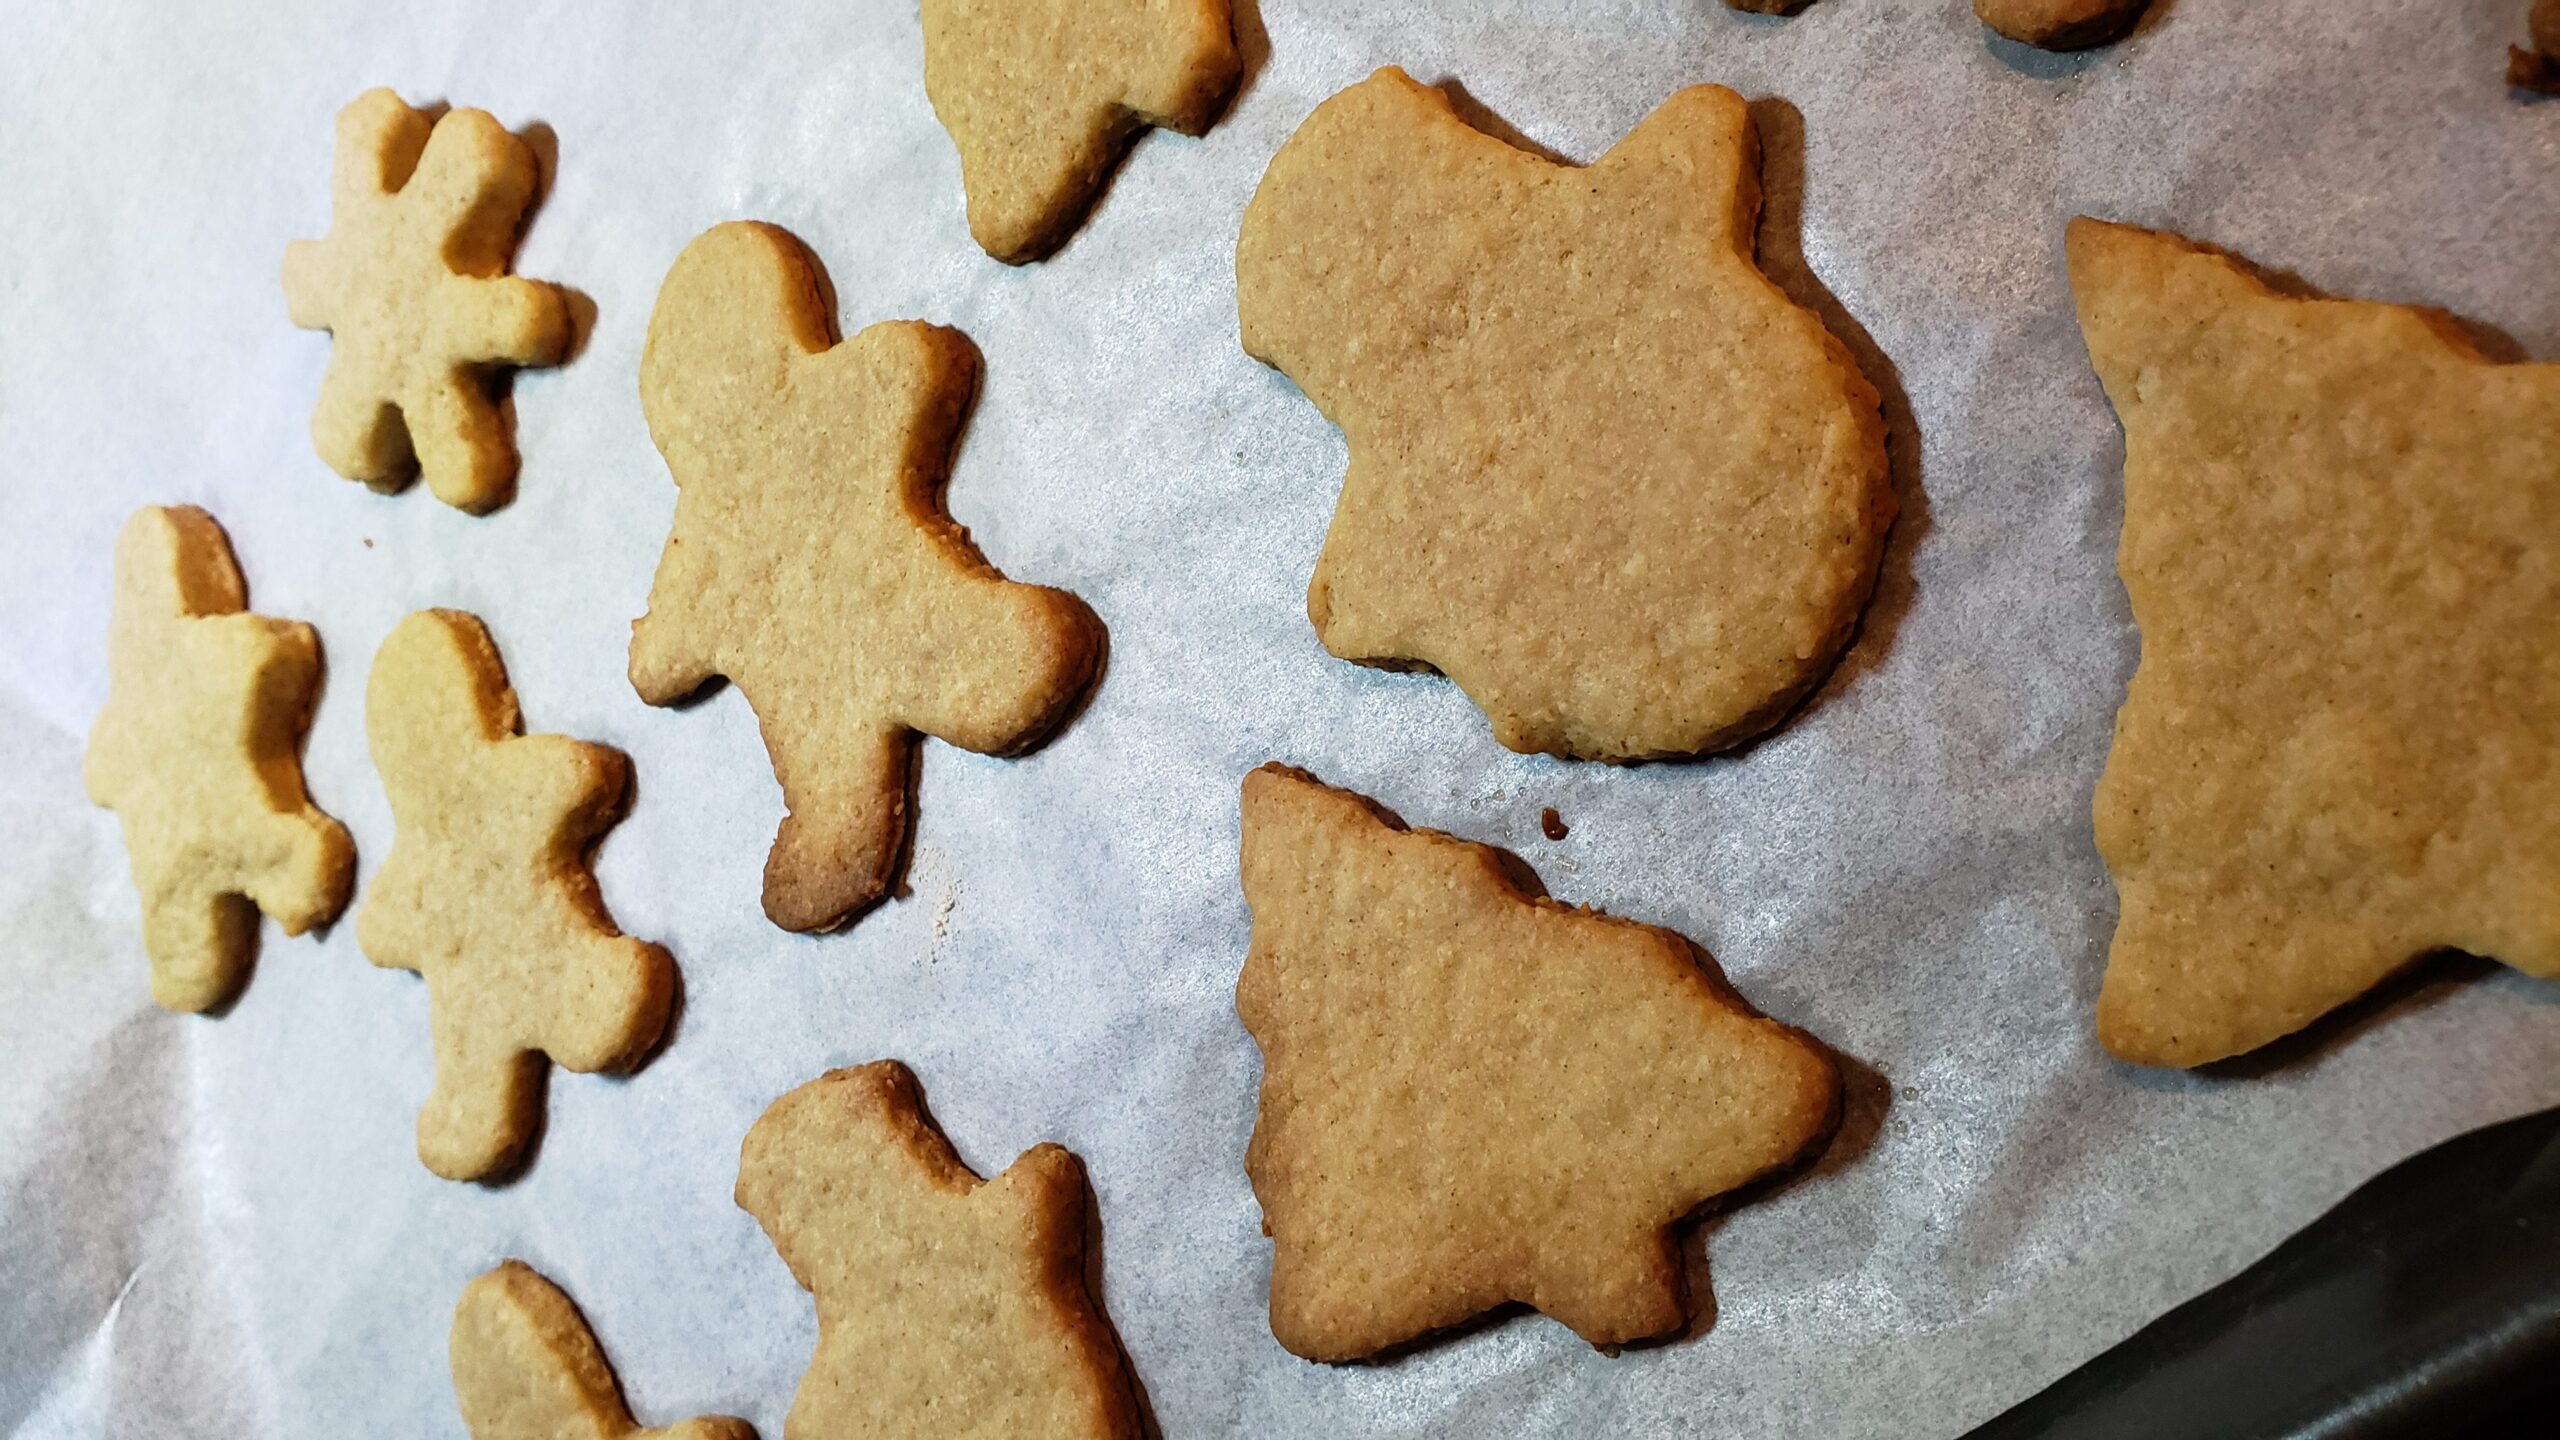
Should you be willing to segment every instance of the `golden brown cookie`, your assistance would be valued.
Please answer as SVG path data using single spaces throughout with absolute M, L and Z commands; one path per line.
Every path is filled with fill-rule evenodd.
M 1015 265 L 1038 259 L 1061 245 L 1085 214 L 1109 170 L 1141 129 L 1152 125 L 1195 136 L 1205 133 L 1238 81 L 1242 65 L 1231 32 L 1229 0 L 921 0 L 927 97 L 959 152 L 971 234 L 993 258 Z
M 1677 92 L 1604 157 L 1586 168 L 1551 163 L 1468 127 L 1443 93 L 1389 67 L 1324 102 L 1277 154 L 1245 214 L 1236 258 L 1243 345 L 1288 374 L 1346 435 L 1350 467 L 1309 591 L 1308 611 L 1328 651 L 1358 662 L 1442 670 L 1483 709 L 1506 747 L 1612 761 L 1694 753 L 1730 746 L 1776 723 L 1837 655 L 1871 589 L 1894 504 L 1877 395 L 1841 344 L 1754 268 L 1757 145 L 1744 101 L 1718 86 Z
M 641 1429 L 630 1415 L 613 1372 L 578 1309 L 560 1289 L 521 1262 L 509 1260 L 468 1283 L 457 1306 L 449 1340 L 450 1365 L 459 1408 L 472 1440 L 756 1440 L 752 1426 L 732 1416 L 698 1417 L 664 1428 Z
M 330 233 L 320 241 L 292 241 L 284 257 L 283 284 L 295 325 L 331 331 L 331 357 L 310 427 L 318 453 L 338 473 L 382 491 L 396 491 L 421 471 L 436 498 L 475 514 L 503 504 L 512 492 L 518 464 L 506 418 L 487 388 L 494 368 L 556 365 L 571 338 L 565 301 L 556 287 L 505 273 L 539 175 L 532 149 L 482 110 L 454 110 L 433 121 L 386 89 L 374 89 L 338 115 Z
M 2010 39 L 2048 50 L 2064 51 L 2088 48 L 2109 43 L 2128 34 L 2144 13 L 2151 0 L 1973 0 L 1977 17 L 1987 26 Z
M 644 701 L 669 705 L 726 675 L 752 703 L 789 811 L 767 860 L 763 906 L 775 923 L 792 930 L 828 930 L 884 895 L 910 830 L 907 808 L 918 731 L 979 752 L 1013 755 L 1036 745 L 1063 720 L 1095 675 L 1102 628 L 1083 603 L 1063 591 L 1009 582 L 987 563 L 940 505 L 951 453 L 980 372 L 976 348 L 958 331 L 915 322 L 881 323 L 837 344 L 816 260 L 789 234 L 767 224 L 726 223 L 690 243 L 667 278 L 651 319 L 641 390 L 649 427 L 682 493 L 644 616 L 634 623 L 629 675 Z
M 587 855 L 622 814 L 628 763 L 615 749 L 555 735 L 525 736 L 502 661 L 481 621 L 460 611 L 429 610 L 404 618 L 377 651 L 367 689 L 367 730 L 397 824 L 395 842 L 356 917 L 359 943 L 374 964 L 419 972 L 428 984 L 435 1053 L 435 1086 L 417 1121 L 419 1157 L 439 1176 L 473 1180 L 503 1171 L 515 1161 L 539 1124 L 544 1058 L 578 1072 L 634 1068 L 661 1036 L 673 998 L 676 966 L 663 948 L 621 934 L 605 909 Z
M 2528 17 L 2529 35 L 2533 49 L 2510 46 L 2507 81 L 2511 86 L 2551 94 L 2560 94 L 2560 0 L 2535 0 Z
M 1035 1145 L 993 1181 L 980 1181 L 932 1123 L 912 1074 L 895 1060 L 830 1072 L 775 1101 L 743 1143 L 736 1202 L 756 1217 L 817 1308 L 819 1343 L 784 1426 L 787 1439 L 896 1434 L 1061 1440 L 1134 1440 L 1140 1433 L 1132 1384 L 1110 1325 L 1086 1283 L 1087 1190 L 1081 1161 L 1055 1144 Z
M 2068 229 L 2071 282 L 2091 358 L 2125 428 L 2125 509 L 2119 563 L 2143 644 L 2095 803 L 2096 838 L 2122 903 L 2098 1008 L 2098 1037 L 2121 1058 L 2186 1067 L 2247 1051 L 2292 1032 L 2431 949 L 2454 947 L 2560 978 L 2560 365 L 2490 363 L 2447 316 L 2404 306 L 2280 295 L 2241 262 L 2174 236 L 2081 218 Z
M 1808 1036 L 1753 1013 L 1682 936 L 1526 893 L 1495 850 L 1432 831 L 1409 831 L 1361 797 L 1272 764 L 1244 780 L 1242 873 L 1254 931 L 1237 990 L 1238 1013 L 1264 1054 L 1260 1111 L 1245 1163 L 1274 1245 L 1270 1298 L 1272 1332 L 1291 1352 L 1323 1361 L 1355 1360 L 1517 1300 L 1559 1319 L 1597 1347 L 1621 1344 L 1678 1328 L 1688 1309 L 1673 1227 L 1701 1204 L 1788 1163 L 1830 1130 L 1838 1110 L 1837 1068 Z
M 226 1003 L 244 982 L 255 947 L 259 911 L 295 935 L 336 916 L 348 896 L 354 852 L 347 830 L 309 802 L 298 756 L 322 668 L 318 636 L 310 625 L 247 613 L 245 585 L 223 530 L 206 512 L 192 507 L 144 507 L 129 518 L 118 539 L 109 656 L 110 695 L 91 732 L 82 772 L 90 799 L 118 813 L 141 902 L 141 925 L 155 1001 L 171 1011 L 203 1011 Z

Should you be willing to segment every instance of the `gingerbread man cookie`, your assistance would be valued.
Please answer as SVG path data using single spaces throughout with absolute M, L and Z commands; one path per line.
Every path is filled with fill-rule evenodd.
M 2006 38 L 2043 49 L 2059 51 L 2083 49 L 2109 43 L 2129 33 L 2148 7 L 2150 0 L 1973 0 L 1978 19 Z
M 756 1440 L 752 1426 L 732 1416 L 699 1417 L 663 1428 L 640 1428 L 631 1416 L 614 1375 L 585 1320 L 564 1292 L 520 1261 L 509 1260 L 468 1283 L 458 1303 L 450 1333 L 449 1358 L 459 1408 L 472 1440 Z
M 1557 165 L 1468 127 L 1443 93 L 1389 67 L 1323 103 L 1275 156 L 1244 217 L 1235 263 L 1245 349 L 1287 373 L 1345 434 L 1351 463 L 1309 590 L 1308 610 L 1325 648 L 1345 660 L 1443 671 L 1484 711 L 1508 748 L 1614 761 L 1691 754 L 1730 746 L 1776 723 L 1837 656 L 1872 588 L 1894 503 L 1877 394 L 1843 346 L 1755 268 L 1756 142 L 1743 100 L 1708 85 L 1676 93 L 1594 165 Z
M 1265 1058 L 1260 1110 L 1245 1163 L 1274 1245 L 1269 1304 L 1273 1334 L 1295 1354 L 1331 1362 L 1362 1358 L 1516 1300 L 1532 1305 L 1602 1347 L 1662 1334 L 1683 1324 L 1688 1309 L 1673 1227 L 1701 1204 L 1788 1163 L 1830 1130 L 1839 1108 L 1836 1066 L 1817 1043 L 1748 1009 L 1683 937 L 1525 893 L 1495 850 L 1431 831 L 1409 831 L 1364 799 L 1274 764 L 1244 780 L 1242 874 L 1254 930 L 1236 993 L 1238 1011 Z
M 205 1011 L 229 1001 L 247 976 L 262 910 L 293 935 L 334 918 L 348 898 L 354 852 L 347 830 L 309 802 L 298 756 L 322 667 L 318 637 L 310 625 L 246 612 L 246 589 L 226 536 L 209 514 L 192 507 L 146 507 L 129 518 L 117 542 L 109 660 L 110 695 L 91 732 L 82 772 L 90 799 L 118 813 L 141 902 L 141 924 L 155 1001 L 171 1011 Z
M 971 235 L 995 259 L 1016 265 L 1040 258 L 1064 242 L 1087 210 L 1109 170 L 1139 131 L 1150 126 L 1203 135 L 1240 78 L 1241 62 L 1231 31 L 1229 0 L 921 0 L 927 97 L 959 152 Z
M 2095 836 L 2122 903 L 2098 1006 L 2098 1037 L 2119 1057 L 2187 1067 L 2250 1050 L 2294 1031 L 2432 949 L 2458 948 L 2560 979 L 2560 373 L 2560 365 L 2490 363 L 2447 316 L 2403 306 L 2279 294 L 2238 260 L 2171 235 L 2081 219 L 2068 229 L 2071 281 L 2090 356 L 2125 429 L 2125 506 L 2119 565 L 2143 643 L 2095 802 Z
M 1037 1145 L 991 1182 L 978 1179 L 933 1125 L 911 1072 L 893 1060 L 828 1073 L 776 1100 L 744 1139 L 736 1198 L 759 1222 L 818 1310 L 818 1345 L 784 1426 L 788 1438 L 914 1433 L 1055 1440 L 1134 1440 L 1140 1433 L 1132 1384 L 1113 1333 L 1085 1279 L 1086 1183 L 1079 1159 L 1054 1144 Z
M 753 704 L 789 811 L 767 860 L 763 905 L 774 922 L 793 931 L 831 929 L 885 893 L 909 833 L 908 802 L 918 731 L 982 753 L 1017 754 L 1047 737 L 1082 695 L 1097 669 L 1102 628 L 1082 602 L 1062 591 L 1010 582 L 989 565 L 940 506 L 951 450 L 977 385 L 978 353 L 959 331 L 913 322 L 879 323 L 838 344 L 814 257 L 773 226 L 732 222 L 699 236 L 678 259 L 658 297 L 643 361 L 642 398 L 651 430 L 681 493 L 645 615 L 634 623 L 629 675 L 645 702 L 669 705 L 726 675 Z
M 532 149 L 482 110 L 454 110 L 433 121 L 386 89 L 374 89 L 347 106 L 338 117 L 330 234 L 321 241 L 295 241 L 287 248 L 282 279 L 295 325 L 332 332 L 331 358 L 310 426 L 318 453 L 338 473 L 382 491 L 398 490 L 421 471 L 433 495 L 475 514 L 502 505 L 511 494 L 518 464 L 506 419 L 486 386 L 494 366 L 549 366 L 562 359 L 571 334 L 565 301 L 556 287 L 505 273 L 539 175 Z
M 621 815 L 627 789 L 628 761 L 610 748 L 555 735 L 525 736 L 503 664 L 481 621 L 460 611 L 430 610 L 403 619 L 377 651 L 367 689 L 367 730 L 398 827 L 394 844 L 357 915 L 358 941 L 375 965 L 418 971 L 428 984 L 435 1055 L 435 1086 L 417 1121 L 418 1151 L 427 1168 L 449 1179 L 478 1179 L 504 1171 L 518 1158 L 540 1119 L 544 1058 L 579 1072 L 628 1070 L 643 1058 L 664 1030 L 676 983 L 674 962 L 662 948 L 621 934 L 606 911 L 586 856 Z

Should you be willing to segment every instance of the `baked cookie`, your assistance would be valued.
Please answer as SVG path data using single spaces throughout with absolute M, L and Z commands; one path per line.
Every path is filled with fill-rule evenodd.
M 816 260 L 790 235 L 769 225 L 731 222 L 697 237 L 677 260 L 656 302 L 643 361 L 642 400 L 652 434 L 682 492 L 645 615 L 633 624 L 630 680 L 648 704 L 671 704 L 726 675 L 754 706 L 788 809 L 765 868 L 764 909 L 790 930 L 829 930 L 884 895 L 905 844 L 917 731 L 983 753 L 1016 754 L 1046 739 L 1088 687 L 1100 657 L 1101 625 L 1078 599 L 1061 591 L 1009 582 L 984 560 L 940 503 L 953 445 L 977 386 L 979 355 L 959 331 L 915 322 L 879 323 L 838 344 Z
M 450 1179 L 476 1179 L 504 1171 L 518 1158 L 539 1121 L 545 1058 L 579 1072 L 634 1068 L 663 1033 L 677 980 L 667 951 L 619 932 L 605 909 L 587 857 L 625 805 L 629 764 L 617 750 L 556 735 L 522 736 L 519 708 L 498 652 L 476 616 L 434 609 L 404 618 L 377 651 L 367 689 L 367 730 L 397 825 L 395 841 L 356 917 L 359 943 L 374 964 L 419 972 L 429 986 L 436 1080 L 417 1125 L 419 1155 L 431 1171 Z
M 2529 35 L 2533 49 L 2510 46 L 2507 82 L 2512 86 L 2550 94 L 2560 94 L 2560 0 L 2535 0 L 2528 17 Z
M 2064 51 L 2088 48 L 2109 43 L 2129 33 L 2148 7 L 2150 0 L 1974 0 L 1975 13 L 1983 23 L 2009 39 L 2048 50 Z
M 1163 127 L 1196 137 L 1205 133 L 1239 80 L 1242 65 L 1231 31 L 1229 0 L 921 0 L 926 94 L 960 155 L 970 232 L 988 254 L 1011 265 L 1040 259 L 1072 234 L 1122 152 L 1142 127 Z
M 2404 306 L 2281 295 L 2238 260 L 2173 236 L 2081 218 L 2067 233 L 2072 287 L 2091 358 L 2125 428 L 2125 509 L 2119 563 L 2143 644 L 2095 803 L 2096 838 L 2122 904 L 2098 1007 L 2098 1036 L 2113 1053 L 2143 1064 L 2190 1066 L 2253 1049 L 2299 1028 L 2427 951 L 2452 947 L 2560 978 L 2560 436 L 2560 364 L 2491 364 L 2447 316 Z
M 1751 1012 L 1695 948 L 1675 933 L 1560 904 L 1522 890 L 1499 851 L 1432 831 L 1410 831 L 1363 798 L 1274 764 L 1244 779 L 1242 873 L 1254 930 L 1237 989 L 1237 1011 L 1263 1053 L 1264 1080 L 1246 1167 L 1274 1243 L 1270 1291 L 1272 1332 L 1289 1351 L 1321 1361 L 1360 1359 L 1512 1301 L 1527 1302 L 1603 1348 L 1665 1333 L 1685 1323 L 1688 1302 L 1673 1227 L 1699 1205 L 1797 1158 L 1834 1125 L 1840 1087 L 1831 1057 L 1805 1035 Z
M 752 1426 L 735 1417 L 699 1417 L 663 1428 L 641 1429 L 630 1415 L 613 1373 L 578 1309 L 560 1289 L 521 1262 L 509 1260 L 467 1284 L 457 1306 L 449 1340 L 450 1365 L 459 1409 L 473 1440 L 756 1440 Z
M 354 852 L 347 830 L 309 802 L 298 756 L 322 668 L 318 636 L 310 625 L 247 613 L 245 585 L 223 530 L 205 511 L 191 507 L 145 507 L 128 519 L 117 542 L 109 657 L 109 696 L 92 729 L 82 769 L 91 800 L 118 813 L 140 899 L 141 927 L 156 1003 L 172 1011 L 204 1011 L 229 1001 L 248 975 L 261 910 L 294 935 L 332 919 L 346 903 Z
M 1467 126 L 1441 92 L 1389 67 L 1324 102 L 1277 153 L 1244 216 L 1236 261 L 1243 346 L 1293 379 L 1346 436 L 1350 469 L 1309 590 L 1309 615 L 1329 652 L 1359 662 L 1444 671 L 1487 713 L 1498 741 L 1513 749 L 1610 760 L 1693 754 L 1732 745 L 1776 723 L 1836 657 L 1871 589 L 1894 504 L 1878 397 L 1843 346 L 1754 267 L 1757 147 L 1745 102 L 1718 86 L 1679 91 L 1591 167 L 1553 164 Z
M 1053 1143 L 1037 1145 L 991 1182 L 965 1167 L 928 1115 L 912 1073 L 894 1060 L 830 1072 L 780 1098 L 754 1124 L 743 1144 L 736 1202 L 755 1216 L 817 1308 L 819 1343 L 784 1426 L 790 1440 L 846 1435 L 1037 1436 L 1049 1440 L 1134 1440 L 1140 1433 L 1132 1384 L 1110 1325 L 1086 1283 L 1087 1190 L 1081 1161 Z
M 338 116 L 330 233 L 321 240 L 288 245 L 282 279 L 294 324 L 332 332 L 330 363 L 310 425 L 317 452 L 337 473 L 388 493 L 422 472 L 434 496 L 467 512 L 486 512 L 510 498 L 518 465 L 506 418 L 486 387 L 494 367 L 552 366 L 564 356 L 571 331 L 564 299 L 556 287 L 505 273 L 539 176 L 532 149 L 482 110 L 453 110 L 435 120 L 377 88 L 348 105 Z

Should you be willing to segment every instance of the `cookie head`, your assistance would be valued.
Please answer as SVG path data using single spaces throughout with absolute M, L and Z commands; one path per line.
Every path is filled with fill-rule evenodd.
M 642 1429 L 630 1415 L 618 1383 L 584 1317 L 563 1291 L 526 1265 L 510 1259 L 467 1284 L 455 1310 L 449 1338 L 449 1360 L 459 1411 L 473 1440 L 756 1440 L 753 1428 L 734 1417 L 697 1417 L 667 1428 Z
M 1705 752 L 1734 744 L 1775 723 L 1830 665 L 1871 590 L 1894 504 L 1877 395 L 1842 345 L 1753 266 L 1757 150 L 1745 102 L 1716 86 L 1677 92 L 1593 165 L 1557 165 L 1469 127 L 1441 92 L 1388 68 L 1323 103 L 1275 156 L 1245 214 L 1235 260 L 1244 348 L 1289 375 L 1345 435 L 1351 463 L 1308 592 L 1308 613 L 1326 649 L 1348 660 L 1445 672 L 1482 708 L 1506 747 L 1613 761 Z

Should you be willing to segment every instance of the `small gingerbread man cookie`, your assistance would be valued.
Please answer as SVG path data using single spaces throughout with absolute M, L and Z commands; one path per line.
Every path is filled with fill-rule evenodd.
M 310 625 L 246 613 L 246 590 L 226 536 L 209 514 L 192 507 L 146 507 L 130 517 L 117 542 L 107 701 L 92 730 L 82 769 L 88 795 L 119 815 L 140 900 L 154 1000 L 172 1011 L 205 1011 L 229 1001 L 247 976 L 261 910 L 296 935 L 337 915 L 348 895 L 354 852 L 347 830 L 312 804 L 305 793 L 298 753 L 322 667 L 318 637 Z
M 1682 936 L 1525 893 L 1493 848 L 1403 826 L 1362 798 L 1274 764 L 1244 780 L 1242 875 L 1254 927 L 1236 1005 L 1265 1059 L 1259 1114 L 1245 1163 L 1274 1245 L 1269 1304 L 1273 1334 L 1293 1353 L 1324 1361 L 1360 1359 L 1516 1300 L 1563 1321 L 1596 1347 L 1618 1345 L 1676 1329 L 1689 1312 L 1673 1227 L 1702 1204 L 1790 1162 L 1831 1129 L 1839 1106 L 1833 1060 L 1805 1035 L 1751 1012 Z
M 1079 599 L 1058 590 L 1010 582 L 989 565 L 940 505 L 952 448 L 977 385 L 977 351 L 958 331 L 914 322 L 880 323 L 838 344 L 815 259 L 783 230 L 735 222 L 712 229 L 686 247 L 664 284 L 652 318 L 641 374 L 644 413 L 681 495 L 644 615 L 633 624 L 630 679 L 645 702 L 669 705 L 726 675 L 754 706 L 788 810 L 767 861 L 763 907 L 778 926 L 799 931 L 831 929 L 884 895 L 909 835 L 908 804 L 918 731 L 981 753 L 1016 754 L 1041 742 L 1083 694 L 1098 667 L 1102 627 Z
M 310 426 L 319 455 L 339 473 L 382 491 L 402 489 L 416 470 L 440 500 L 475 514 L 503 504 L 512 491 L 518 463 L 505 418 L 486 386 L 495 366 L 546 366 L 559 362 L 571 337 L 566 305 L 556 287 L 505 273 L 539 173 L 532 149 L 482 110 L 454 110 L 433 121 L 383 88 L 352 101 L 338 117 L 331 231 L 322 241 L 293 241 L 286 253 L 282 279 L 295 325 L 332 332 L 332 355 Z
M 418 1151 L 427 1168 L 449 1179 L 477 1179 L 503 1171 L 519 1156 L 539 1120 L 544 1058 L 578 1072 L 617 1071 L 635 1067 L 663 1032 L 676 984 L 674 962 L 662 948 L 621 934 L 606 911 L 586 855 L 622 813 L 628 762 L 614 749 L 555 735 L 522 736 L 517 700 L 486 628 L 468 613 L 433 609 L 408 616 L 376 653 L 367 691 L 367 730 L 399 830 L 357 916 L 358 942 L 375 965 L 418 971 L 428 983 L 435 1052 L 435 1086 L 417 1121 Z
M 744 1140 L 736 1198 L 758 1221 L 817 1307 L 819 1343 L 784 1426 L 792 1440 L 826 1436 L 922 1433 L 1057 1440 L 1133 1440 L 1140 1434 L 1133 1388 L 1110 1324 L 1086 1284 L 1087 1188 L 1080 1160 L 1055 1144 L 1037 1145 L 991 1182 L 979 1180 L 928 1117 L 914 1076 L 895 1060 L 829 1072 L 769 1106 Z
M 728 1416 L 697 1417 L 669 1427 L 643 1429 L 632 1419 L 614 1375 L 585 1320 L 565 1292 L 523 1263 L 511 1259 L 468 1283 L 457 1305 L 449 1338 L 449 1360 L 459 1409 L 472 1440 L 755 1440 L 755 1430 L 743 1420 Z
M 1235 264 L 1245 349 L 1288 374 L 1343 432 L 1351 460 L 1306 602 L 1319 639 L 1339 658 L 1447 673 L 1486 714 L 1502 745 L 1607 761 L 1694 754 L 1732 746 L 1776 723 L 1830 666 L 1870 594 L 1895 505 L 1877 394 L 1838 339 L 1755 268 L 1756 140 L 1744 101 L 1708 85 L 1675 93 L 1599 161 L 1580 168 L 1533 156 L 1467 125 L 1444 94 L 1389 67 L 1321 104 L 1272 161 L 1243 218 Z
M 1205 133 L 1240 77 L 1241 63 L 1231 32 L 1229 0 L 922 0 L 926 90 L 960 156 L 970 229 L 987 254 L 1012 265 L 1039 259 L 1063 243 L 1087 210 L 1110 168 L 1140 130 L 1151 125 L 1195 136 Z
M 2091 360 L 2124 428 L 2124 514 L 2119 564 L 2142 644 L 2094 803 L 2095 838 L 2121 902 L 2097 1010 L 2098 1037 L 2114 1054 L 2143 1064 L 2192 1066 L 2251 1050 L 2293 1032 L 2431 950 L 2455 947 L 2560 980 L 2560 364 L 2492 363 L 2447 316 L 2404 306 L 2279 294 L 2239 260 L 2172 235 L 2081 218 L 2067 232 L 2071 284 Z

